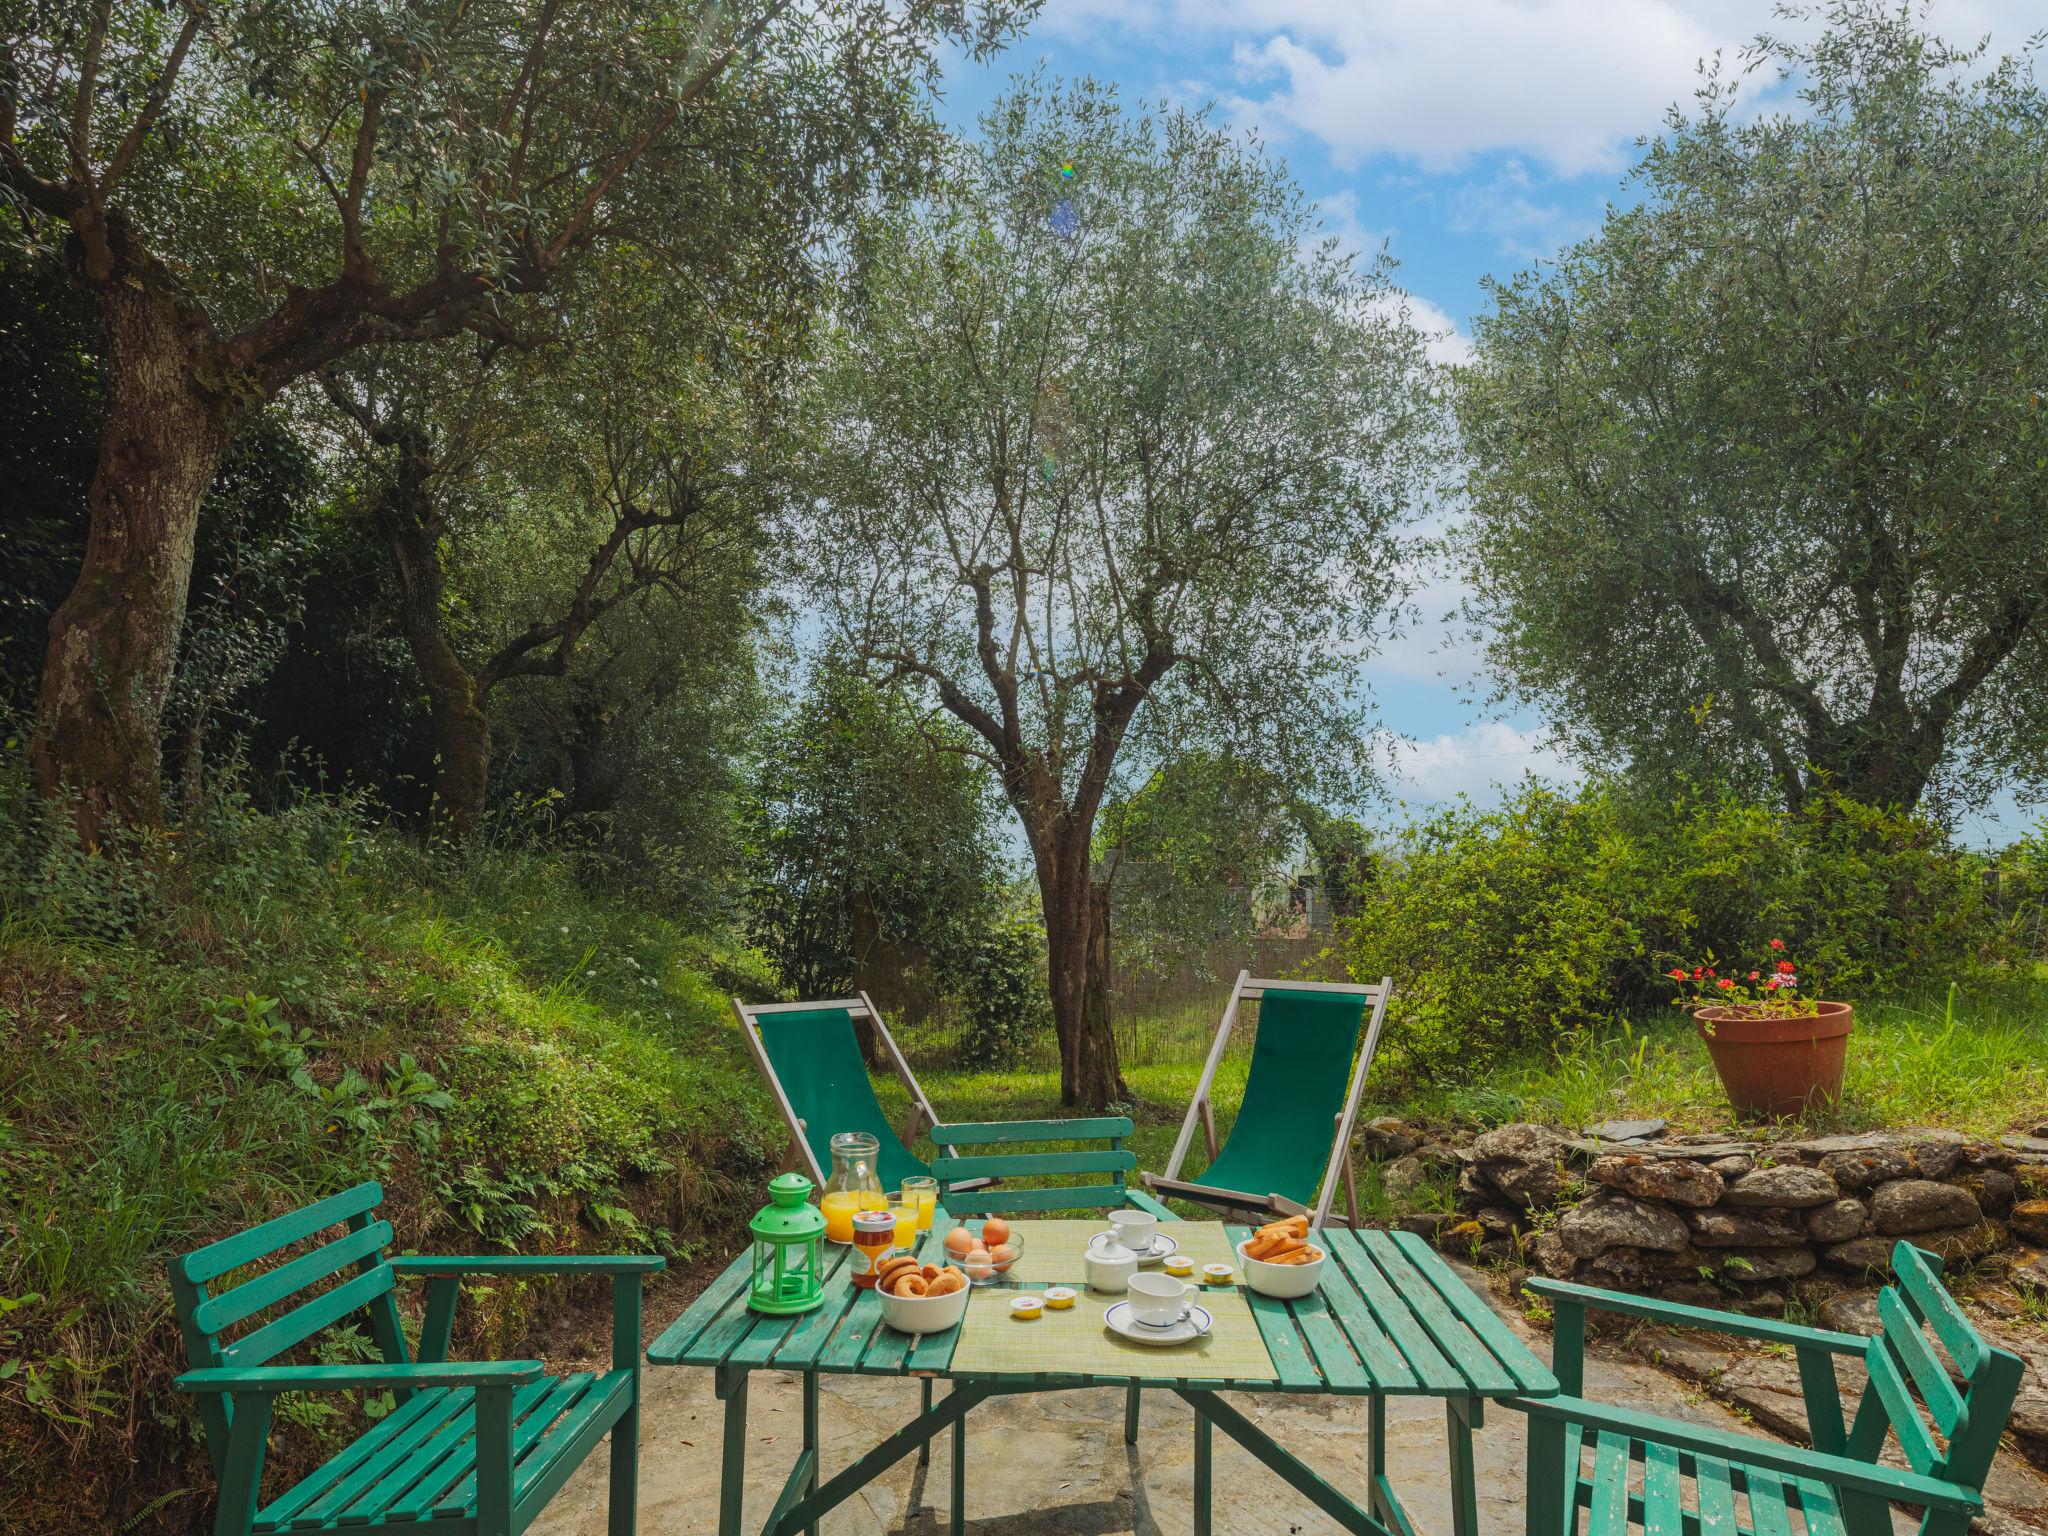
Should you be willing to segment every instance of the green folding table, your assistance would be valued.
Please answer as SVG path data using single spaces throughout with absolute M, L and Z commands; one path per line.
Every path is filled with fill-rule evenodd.
M 1020 1324 L 994 1315 L 1020 1287 L 998 1286 L 976 1295 L 961 1328 L 913 1339 L 885 1327 L 876 1293 L 852 1288 L 842 1248 L 831 1258 L 824 1306 L 797 1318 L 762 1317 L 747 1308 L 749 1264 L 744 1256 L 728 1267 L 647 1351 L 651 1364 L 711 1367 L 725 1416 L 718 1536 L 741 1536 L 749 1375 L 760 1368 L 802 1375 L 802 1444 L 760 1536 L 815 1532 L 820 1517 L 912 1453 L 926 1458 L 933 1437 L 952 1431 L 951 1530 L 963 1531 L 966 1499 L 965 1418 L 977 1404 L 996 1396 L 1112 1385 L 1174 1392 L 1195 1409 L 1194 1531 L 1211 1536 L 1211 1436 L 1219 1428 L 1348 1531 L 1374 1536 L 1413 1532 L 1385 1470 L 1385 1399 L 1400 1395 L 1441 1397 L 1446 1406 L 1449 1481 L 1457 1536 L 1477 1536 L 1471 1433 L 1488 1400 L 1556 1395 L 1557 1380 L 1424 1241 L 1409 1234 L 1341 1230 L 1323 1234 L 1331 1256 L 1317 1293 L 1283 1303 L 1232 1286 L 1204 1298 L 1218 1320 L 1209 1342 L 1183 1348 L 1118 1347 L 1100 1324 L 1101 1302 L 1085 1294 L 1076 1309 Z M 1220 1395 L 1227 1391 L 1367 1397 L 1372 1475 L 1362 1506 L 1317 1473 Z M 823 1373 L 921 1378 L 923 1403 L 917 1415 L 870 1452 L 829 1475 L 820 1464 L 819 1381 Z M 1180 1222 L 1172 1229 L 1185 1248 L 1234 1244 L 1246 1229 Z M 1040 1276 L 1055 1241 L 1049 1229 L 1036 1244 L 1032 1229 L 1054 1224 L 1024 1222 L 1025 1253 Z M 1126 1440 L 1137 1438 L 1134 1412 L 1126 1417 Z M 950 1382 L 950 1392 L 934 1400 L 937 1381 Z

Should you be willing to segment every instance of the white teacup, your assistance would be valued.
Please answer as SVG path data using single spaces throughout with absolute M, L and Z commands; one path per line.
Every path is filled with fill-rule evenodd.
M 1129 1280 L 1127 1290 L 1133 1319 L 1142 1326 L 1165 1329 L 1187 1320 L 1191 1314 L 1190 1298 L 1195 1288 L 1171 1277 L 1146 1273 L 1134 1276 Z
M 1109 1217 L 1110 1225 L 1119 1242 L 1142 1257 L 1149 1254 L 1153 1248 L 1157 1232 L 1158 1220 L 1153 1214 L 1135 1209 L 1127 1208 L 1112 1212 Z

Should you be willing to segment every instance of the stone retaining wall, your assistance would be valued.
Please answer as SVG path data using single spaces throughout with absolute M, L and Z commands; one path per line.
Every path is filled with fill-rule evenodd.
M 1657 1122 L 1639 1122 L 1577 1138 L 1535 1123 L 1487 1131 L 1462 1148 L 1431 1140 L 1397 1121 L 1378 1121 L 1365 1131 L 1368 1147 L 1389 1158 L 1382 1173 L 1397 1202 L 1432 1177 L 1456 1171 L 1457 1215 L 1404 1215 L 1402 1225 L 1431 1235 L 1446 1249 L 1527 1264 L 1552 1276 L 1690 1301 L 1783 1306 L 1775 1286 L 1821 1272 L 1851 1281 L 1884 1272 L 1894 1242 L 1904 1237 L 1954 1263 L 2048 1243 L 2048 1134 L 1978 1141 L 1941 1129 L 1766 1142 L 1710 1136 L 1665 1136 Z M 2048 1261 L 2020 1251 L 2019 1264 L 2048 1289 Z

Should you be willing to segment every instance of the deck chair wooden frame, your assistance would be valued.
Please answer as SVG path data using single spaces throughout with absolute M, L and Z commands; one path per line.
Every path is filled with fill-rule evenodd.
M 807 1123 L 797 1114 L 760 1039 L 756 1021 L 760 1016 L 827 1009 L 846 1009 L 850 1021 L 865 1017 L 873 1023 L 893 1071 L 908 1091 L 911 1105 L 900 1139 L 906 1152 L 910 1152 L 922 1131 L 941 1122 L 870 997 L 863 990 L 853 998 L 750 1005 L 733 998 L 746 1043 L 773 1096 L 789 1130 L 791 1146 L 784 1170 L 806 1172 L 822 1190 L 829 1171 L 820 1167 L 805 1135 Z M 950 1147 L 941 1148 L 942 1155 L 953 1155 Z
M 1359 1207 L 1350 1143 L 1367 1075 L 1378 1044 L 1391 991 L 1391 976 L 1375 984 L 1297 982 L 1256 978 L 1240 969 L 1213 1040 L 1205 1066 L 1163 1174 L 1141 1174 L 1141 1183 L 1156 1196 L 1178 1198 L 1253 1217 L 1301 1214 L 1310 1208 L 1277 1193 L 1227 1189 L 1179 1177 L 1199 1124 L 1212 1166 L 1220 1153 L 1211 1096 L 1213 1082 L 1242 1002 L 1261 999 L 1268 988 L 1285 991 L 1354 994 L 1365 998 L 1364 1042 L 1356 1054 L 1342 1109 L 1337 1113 L 1332 1146 L 1312 1215 L 1312 1227 L 1321 1228 L 1328 1222 L 1341 1176 L 1347 1199 L 1347 1225 L 1358 1221 Z

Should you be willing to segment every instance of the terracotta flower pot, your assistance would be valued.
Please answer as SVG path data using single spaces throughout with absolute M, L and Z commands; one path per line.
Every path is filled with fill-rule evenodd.
M 1810 1106 L 1835 1102 L 1841 1094 L 1849 1034 L 1853 1027 L 1853 1007 L 1848 1003 L 1821 1001 L 1814 1015 L 1748 1016 L 1735 1007 L 1698 1008 L 1693 1015 L 1731 1103 L 1740 1113 L 1751 1116 L 1786 1118 L 1799 1115 Z

